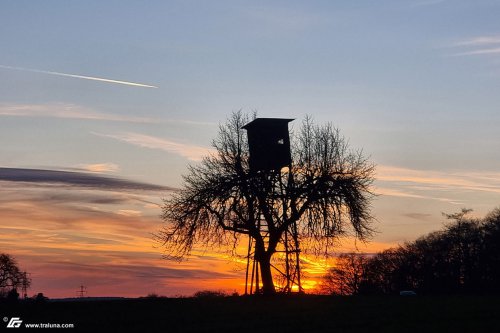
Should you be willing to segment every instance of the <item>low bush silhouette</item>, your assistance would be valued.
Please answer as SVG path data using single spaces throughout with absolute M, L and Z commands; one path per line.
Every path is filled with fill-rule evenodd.
M 203 291 L 197 291 L 193 296 L 196 298 L 219 298 L 226 297 L 227 295 L 225 292 L 221 291 L 205 290 L 201 290 Z

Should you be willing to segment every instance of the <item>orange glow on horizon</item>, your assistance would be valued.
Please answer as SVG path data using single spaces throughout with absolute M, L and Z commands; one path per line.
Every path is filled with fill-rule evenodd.
M 33 282 L 29 294 L 43 293 L 49 297 L 74 297 L 79 284 L 87 286 L 89 296 L 117 296 L 138 297 L 153 293 L 170 296 L 181 295 L 190 295 L 199 290 L 220 290 L 230 293 L 237 292 L 242 294 L 244 290 L 246 259 L 246 242 L 242 240 L 233 257 L 231 249 L 206 250 L 194 249 L 191 256 L 181 263 L 163 260 L 161 249 L 152 239 L 152 234 L 160 229 L 162 222 L 159 216 L 161 212 L 159 206 L 150 204 L 159 201 L 159 195 L 145 195 L 136 201 L 137 195 L 131 196 L 117 192 L 61 188 L 13 188 L 5 190 L 12 200 L 0 201 L 1 218 L 0 246 L 17 259 L 21 267 L 31 274 Z M 302 284 L 306 292 L 313 291 L 321 278 L 332 264 L 331 260 L 316 258 L 303 254 L 301 258 L 303 275 Z M 388 244 L 372 243 L 365 248 L 371 251 L 383 247 Z M 349 252 L 349 246 L 343 246 L 338 251 Z M 123 211 L 135 213 L 123 215 Z

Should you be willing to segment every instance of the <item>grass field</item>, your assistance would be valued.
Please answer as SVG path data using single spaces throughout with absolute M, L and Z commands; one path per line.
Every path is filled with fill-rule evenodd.
M 488 296 L 396 297 L 353 297 L 299 296 L 267 298 L 257 297 L 133 299 L 113 300 L 34 303 L 0 304 L 0 318 L 20 317 L 23 323 L 73 323 L 76 329 L 63 329 L 63 331 L 121 331 L 125 329 L 144 332 L 322 332 L 455 332 L 500 332 L 500 297 Z M 8 323 L 0 323 L 2 330 Z

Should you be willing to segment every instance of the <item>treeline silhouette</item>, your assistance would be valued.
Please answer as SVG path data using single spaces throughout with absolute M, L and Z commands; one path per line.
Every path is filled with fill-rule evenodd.
M 497 208 L 481 219 L 470 217 L 471 210 L 466 209 L 454 214 L 444 214 L 450 221 L 442 231 L 434 232 L 398 247 L 389 249 L 371 256 L 352 253 L 339 256 L 337 266 L 329 271 L 325 277 L 322 289 L 326 293 L 343 295 L 358 294 L 390 294 L 411 290 L 419 294 L 499 293 L 500 293 L 500 209 Z

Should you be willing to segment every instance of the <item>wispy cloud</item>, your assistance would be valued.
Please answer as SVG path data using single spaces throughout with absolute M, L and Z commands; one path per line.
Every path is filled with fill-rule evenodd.
M 435 196 L 428 194 L 421 194 L 423 193 L 418 194 L 410 188 L 397 189 L 380 186 L 381 187 L 376 187 L 375 192 L 379 195 L 395 197 L 406 198 L 418 199 L 429 200 L 433 200 L 447 203 L 457 205 L 464 204 L 460 201 L 449 198 L 441 196 Z
M 86 171 L 98 173 L 115 172 L 120 170 L 119 166 L 117 164 L 113 163 L 99 163 L 95 164 L 81 164 L 76 167 L 78 168 Z
M 110 138 L 137 146 L 152 149 L 158 149 L 182 156 L 190 160 L 199 161 L 210 152 L 210 148 L 199 146 L 181 143 L 165 139 L 147 135 L 136 133 L 106 134 L 94 133 L 92 134 L 103 137 Z
M 376 178 L 377 179 L 375 192 L 382 195 L 395 197 L 434 200 L 456 205 L 462 205 L 470 201 L 470 192 L 474 192 L 493 195 L 494 197 L 500 194 L 500 173 L 488 172 L 473 172 L 422 170 L 413 169 L 388 166 L 378 166 Z
M 407 213 L 402 215 L 413 219 L 422 220 L 428 220 L 428 219 L 433 216 L 430 214 L 420 213 L 415 212 L 411 213 Z
M 456 49 L 461 49 L 462 51 L 452 54 L 452 56 L 464 56 L 487 55 L 491 55 L 500 54 L 500 35 L 491 35 L 489 36 L 479 36 L 462 40 L 454 43 L 450 46 Z
M 78 105 L 65 103 L 31 104 L 8 104 L 4 103 L 0 105 L 0 116 L 21 117 L 37 117 L 58 118 L 107 121 L 138 123 L 150 123 L 154 124 L 163 123 L 168 123 L 194 125 L 205 126 L 216 126 L 216 123 L 177 119 L 163 119 L 125 115 L 114 114 L 98 112 L 90 108 Z
M 496 48 L 480 49 L 477 50 L 469 51 L 453 54 L 453 56 L 466 56 L 479 55 L 496 54 L 500 54 L 500 47 Z
M 130 217 L 140 217 L 142 214 L 142 212 L 137 210 L 125 209 L 121 209 L 116 212 L 119 215 Z
M 500 44 L 500 36 L 478 36 L 480 37 L 476 37 L 468 39 L 463 40 L 455 43 L 454 45 L 457 46 L 475 46 L 480 45 L 478 46 L 496 44 Z
M 45 117 L 56 118 L 79 119 L 93 120 L 112 121 L 124 122 L 143 123 L 153 123 L 158 122 L 158 120 L 149 118 L 103 113 L 97 112 L 88 108 L 73 104 L 57 103 L 51 104 L 0 104 L 0 116 L 27 117 Z
M 499 193 L 500 193 L 500 173 L 465 172 L 453 171 L 447 172 L 443 171 L 423 170 L 386 166 L 379 166 L 377 169 L 377 178 L 379 181 L 402 182 L 412 184 L 420 189 L 466 190 Z
M 116 80 L 104 78 L 89 76 L 65 73 L 50 71 L 17 67 L 4 65 L 0 65 L 0 68 L 30 72 L 46 74 L 73 78 L 89 80 L 98 81 L 108 83 L 124 85 L 139 87 L 148 88 L 159 88 L 156 86 L 139 83 L 127 81 Z

